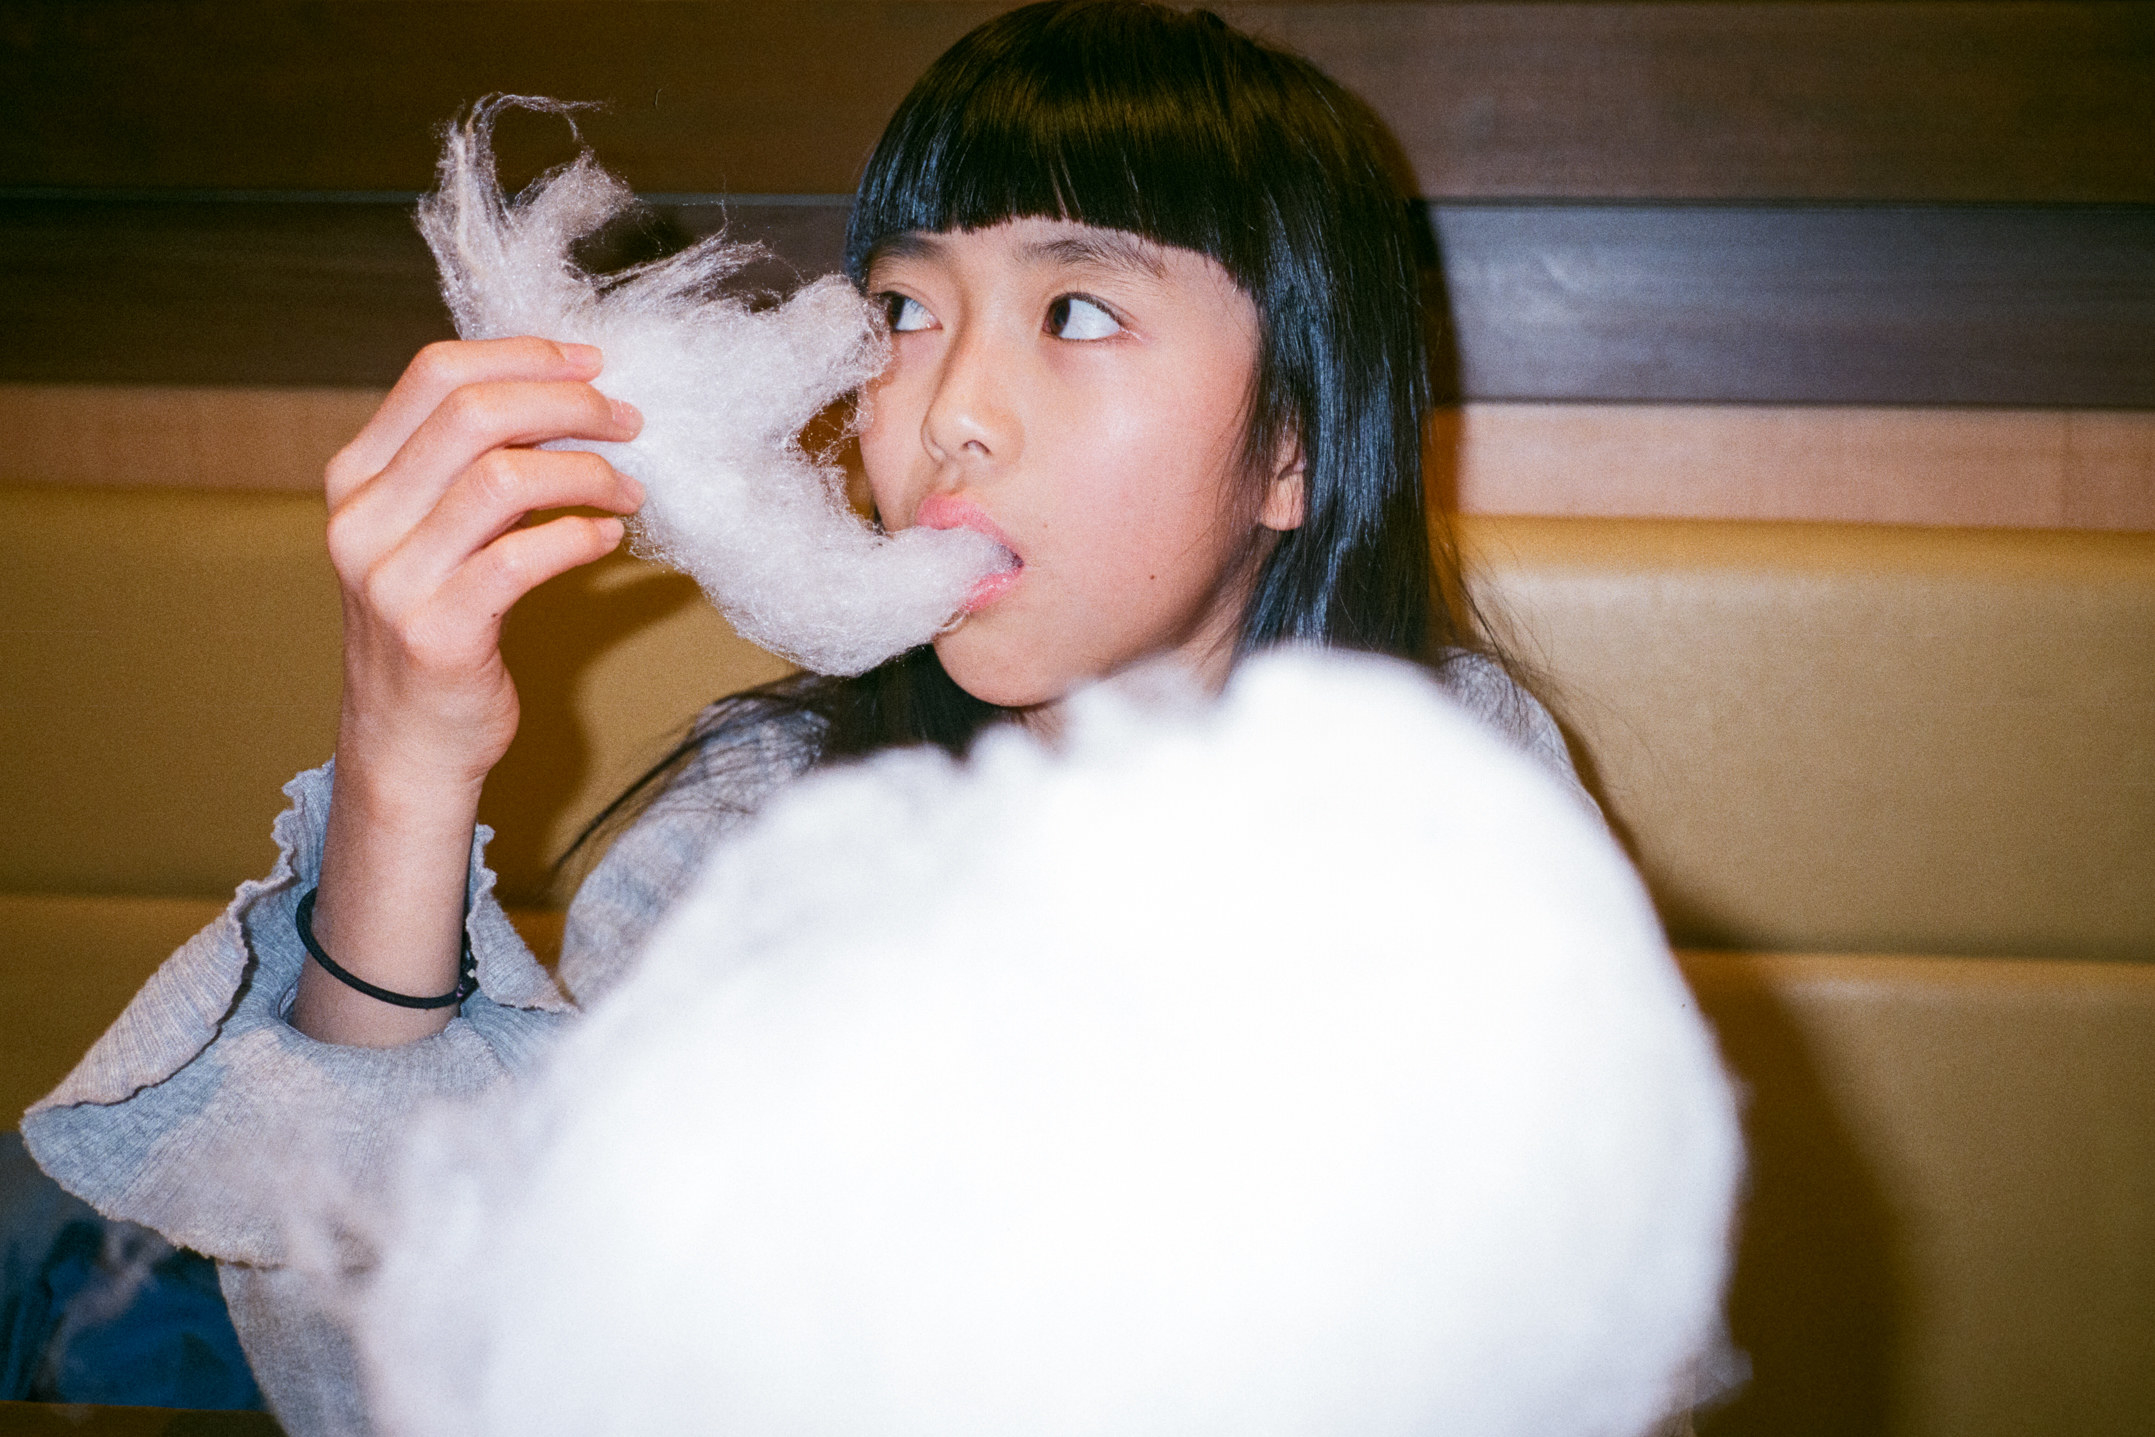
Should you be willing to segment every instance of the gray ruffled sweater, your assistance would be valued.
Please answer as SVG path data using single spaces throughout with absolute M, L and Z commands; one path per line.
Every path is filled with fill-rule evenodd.
M 298 898 L 316 884 L 330 798 L 331 765 L 300 774 L 283 790 L 292 803 L 273 824 L 280 855 L 268 877 L 242 884 L 225 912 L 173 954 L 62 1084 L 25 1114 L 21 1130 L 31 1154 L 55 1180 L 111 1219 L 136 1222 L 215 1259 L 234 1325 L 271 1407 L 293 1437 L 367 1432 L 360 1373 L 339 1320 L 295 1256 L 284 1216 L 303 1189 L 364 1197 L 419 1106 L 471 1099 L 529 1067 L 580 1008 L 600 999 L 627 974 L 651 930 L 686 889 L 712 849 L 814 760 L 813 719 L 767 721 L 724 752 L 694 760 L 616 841 L 582 885 L 568 913 L 557 978 L 537 962 L 501 909 L 483 853 L 492 832 L 481 826 L 472 843 L 466 922 L 480 988 L 439 1035 L 395 1049 L 350 1048 L 311 1040 L 286 1021 L 305 955 L 293 924 Z M 1561 734 L 1547 712 L 1491 662 L 1471 657 L 1447 665 L 1443 680 L 1461 702 L 1575 788 L 1579 785 Z

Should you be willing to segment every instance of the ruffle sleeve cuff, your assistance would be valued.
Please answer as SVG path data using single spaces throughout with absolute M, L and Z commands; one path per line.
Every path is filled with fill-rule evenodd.
M 523 943 L 494 896 L 495 877 L 482 861 L 490 829 L 477 829 L 470 861 L 466 924 L 481 987 L 440 1034 L 402 1047 L 379 1049 L 321 1044 L 285 1020 L 305 958 L 293 921 L 298 898 L 316 883 L 330 799 L 332 764 L 300 774 L 283 789 L 291 803 L 273 826 L 280 854 L 269 877 L 241 885 L 227 910 L 173 954 L 59 1087 L 25 1114 L 21 1131 L 32 1154 L 54 1179 L 108 1217 L 138 1223 L 222 1261 L 276 1267 L 287 1261 L 284 1214 L 299 1191 L 357 1193 L 369 1190 L 415 1108 L 478 1093 L 530 1064 L 573 1007 Z

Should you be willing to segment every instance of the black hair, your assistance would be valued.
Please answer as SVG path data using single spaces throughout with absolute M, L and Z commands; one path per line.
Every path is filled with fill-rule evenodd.
M 845 264 L 861 285 L 880 245 L 909 233 L 983 229 L 1014 218 L 1057 218 L 1130 233 L 1214 258 L 1256 304 L 1261 337 L 1242 450 L 1246 469 L 1268 473 L 1285 443 L 1298 445 L 1304 471 L 1303 519 L 1260 560 L 1237 640 L 1242 655 L 1290 641 L 1353 648 L 1435 664 L 1464 651 L 1489 651 L 1462 588 L 1448 530 L 1432 536 L 1424 494 L 1423 441 L 1432 394 L 1415 218 L 1397 180 L 1388 138 L 1367 108 L 1306 60 L 1234 30 L 1210 11 L 1179 11 L 1140 0 L 1054 0 L 1006 12 L 968 33 L 929 68 L 902 102 L 866 165 L 848 227 Z M 960 690 L 925 647 L 854 679 L 797 677 L 719 704 L 631 796 L 753 714 L 812 713 L 823 722 L 822 762 L 920 742 L 956 751 L 1005 712 Z
M 982 229 L 1012 218 L 1049 217 L 1127 232 L 1214 258 L 1256 304 L 1261 343 L 1244 444 L 1246 466 L 1256 470 L 1293 441 L 1305 465 L 1304 521 L 1273 548 L 1259 571 L 1239 637 L 1243 653 L 1293 640 L 1424 659 L 1466 637 L 1431 605 L 1432 563 L 1423 489 L 1422 444 L 1431 391 L 1415 237 L 1381 128 L 1364 106 L 1306 60 L 1242 35 L 1209 11 L 1180 12 L 1132 0 L 1027 5 L 976 28 L 932 66 L 902 103 L 868 162 L 848 228 L 846 265 L 860 283 L 879 244 L 906 233 Z

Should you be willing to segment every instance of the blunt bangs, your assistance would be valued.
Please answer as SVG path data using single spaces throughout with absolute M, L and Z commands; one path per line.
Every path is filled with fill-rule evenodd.
M 1415 238 L 1382 130 L 1364 106 L 1307 61 L 1238 33 L 1209 11 L 1182 12 L 1136 0 L 1054 0 L 1005 13 L 970 32 L 928 70 L 902 103 L 868 162 L 847 228 L 846 269 L 862 285 L 879 246 L 902 234 L 978 230 L 1019 218 L 1059 219 L 1126 232 L 1215 259 L 1253 300 L 1261 320 L 1260 350 L 1243 444 L 1246 469 L 1267 474 L 1286 441 L 1298 445 L 1306 476 L 1303 526 L 1282 536 L 1261 567 L 1241 635 L 1244 653 L 1285 641 L 1324 643 L 1426 659 L 1467 637 L 1430 598 L 1432 559 L 1422 489 L 1422 438 L 1430 391 Z
M 983 229 L 1016 218 L 1060 219 L 1134 233 L 1156 242 L 1203 253 L 1217 260 L 1253 295 L 1260 284 L 1268 227 L 1258 166 L 1289 146 L 1262 94 L 1278 88 L 1273 56 L 1205 13 L 1180 14 L 1141 4 L 1034 5 L 1012 12 L 966 36 L 928 71 L 902 104 L 869 162 L 849 224 L 846 261 L 856 282 L 863 278 L 876 246 L 898 233 Z

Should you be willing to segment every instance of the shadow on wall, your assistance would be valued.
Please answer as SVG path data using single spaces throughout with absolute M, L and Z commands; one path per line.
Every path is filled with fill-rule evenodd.
M 1733 1340 L 1751 1362 L 1751 1377 L 1727 1405 L 1700 1418 L 1700 1437 L 1880 1437 L 1893 1429 L 1892 1390 L 1908 1301 L 1895 1219 L 1849 1128 L 1836 1111 L 1801 1032 L 1769 987 L 1690 963 L 1685 971 L 1743 1092 L 1750 1167 L 1729 1314 Z
M 544 905 L 565 901 L 568 895 L 551 893 L 556 837 L 594 776 L 593 750 L 577 706 L 589 673 L 611 649 L 703 600 L 692 580 L 671 572 L 651 571 L 623 583 L 586 568 L 543 584 L 512 610 L 503 628 L 502 653 L 517 683 L 523 710 L 516 740 L 487 781 L 479 818 L 498 833 L 487 856 L 501 879 L 502 899 L 509 904 Z M 670 739 L 685 731 L 695 709 L 683 708 Z M 705 701 L 720 696 L 717 678 Z
M 1744 979 L 1703 956 L 1685 964 L 1685 975 L 1740 1087 L 1749 1169 L 1728 1312 L 1732 1340 L 1750 1363 L 1750 1378 L 1727 1402 L 1698 1420 L 1699 1437 L 1882 1437 L 1893 1429 L 1892 1390 L 1908 1299 L 1896 1222 L 1881 1184 L 1840 1115 L 1801 1029 L 1770 985 Z M 1614 834 L 1636 864 L 1640 846 L 1608 798 L 1587 746 L 1567 725 L 1565 735 L 1584 783 L 1602 805 Z M 1652 894 L 1666 928 L 1692 943 L 1715 928 L 1708 916 L 1663 881 Z

